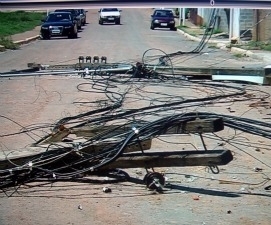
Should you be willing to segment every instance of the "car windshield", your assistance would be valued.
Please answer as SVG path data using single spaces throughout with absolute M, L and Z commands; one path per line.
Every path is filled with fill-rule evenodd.
M 60 14 L 56 13 L 58 14 L 52 13 L 54 14 L 49 14 L 46 20 L 47 22 L 51 22 L 66 21 L 71 20 L 70 14 L 68 13 L 58 13 Z
M 174 16 L 172 11 L 168 10 L 158 10 L 160 11 L 156 11 L 154 15 L 158 17 L 173 17 Z
M 120 11 L 116 8 L 105 8 L 101 10 L 104 12 L 115 12 Z
M 79 10 L 69 9 L 58 9 L 54 11 L 57 12 L 69 12 L 73 14 L 78 14 L 79 12 Z

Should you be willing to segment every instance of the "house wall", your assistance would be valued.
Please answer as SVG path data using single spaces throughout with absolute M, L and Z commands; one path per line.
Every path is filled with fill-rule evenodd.
M 252 36 L 252 30 L 254 29 L 253 25 L 255 24 L 254 21 L 254 10 L 252 9 L 241 9 L 240 12 L 240 35 L 244 34 L 244 36 Z
M 192 8 L 194 9 L 190 9 L 190 21 L 194 24 L 198 26 L 200 26 L 202 22 L 202 17 L 198 15 L 198 9 L 196 8 Z
M 257 24 L 258 22 L 258 25 L 254 27 L 252 34 L 252 39 L 255 41 L 271 41 L 271 10 L 265 9 L 259 9 L 259 10 L 254 10 L 254 24 Z M 257 16 L 257 11 L 258 11 L 258 19 Z M 260 21 L 262 22 L 259 22 Z
M 253 9 L 241 9 L 240 12 L 240 33 L 242 34 L 245 30 L 250 29 L 252 29 L 252 27 L 254 23 L 253 17 L 254 13 Z M 229 28 L 226 14 L 225 10 L 221 8 L 218 12 L 218 21 L 216 25 L 216 29 L 218 29 L 226 33 L 229 33 Z M 203 19 L 203 25 L 207 25 L 209 21 L 210 16 L 212 11 L 212 9 L 206 8 L 201 12 Z
M 228 27 L 226 14 L 223 9 L 219 9 L 218 14 L 218 18 L 219 16 L 215 29 L 218 29 L 224 32 L 228 32 Z M 201 24 L 205 26 L 208 25 L 212 11 L 212 9 L 204 9 L 203 18 L 203 24 Z

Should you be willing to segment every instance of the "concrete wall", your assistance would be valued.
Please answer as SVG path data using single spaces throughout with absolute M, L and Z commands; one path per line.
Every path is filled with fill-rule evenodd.
M 255 24 L 254 21 L 254 10 L 252 9 L 241 9 L 240 12 L 240 35 L 242 35 L 252 37 L 252 30 L 254 29 L 253 25 Z
M 254 18 L 253 20 L 254 13 L 253 9 L 241 9 L 240 12 L 240 29 L 243 30 L 252 29 L 254 22 Z
M 219 9 L 218 13 L 219 19 L 218 23 L 216 24 L 216 28 L 214 29 L 219 29 L 223 31 L 224 32 L 228 32 L 228 28 L 227 19 L 226 15 L 223 9 Z M 205 7 L 204 11 L 203 9 L 200 16 L 203 18 L 203 24 L 201 25 L 205 26 L 208 25 L 210 18 L 212 10 L 213 9 L 206 9 Z
M 253 23 L 254 25 L 253 16 L 254 14 L 253 9 L 241 9 L 240 12 L 240 33 L 242 33 L 246 30 L 248 29 L 252 29 Z M 229 30 L 227 18 L 225 10 L 221 8 L 220 10 L 219 8 L 218 15 L 219 19 L 216 29 L 218 29 L 224 32 L 229 33 Z M 201 10 L 201 15 L 203 19 L 203 24 L 201 25 L 205 25 L 208 24 L 211 12 L 212 12 L 212 9 L 208 8 L 203 9 L 205 10 Z M 247 35 L 249 33 L 248 31 Z

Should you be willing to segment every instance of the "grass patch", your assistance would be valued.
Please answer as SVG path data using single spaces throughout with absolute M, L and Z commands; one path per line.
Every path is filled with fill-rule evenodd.
M 193 36 L 203 35 L 207 32 L 208 35 L 212 34 L 211 33 L 211 31 L 206 31 L 207 28 L 203 26 L 202 27 L 194 28 L 188 28 L 190 27 L 179 25 L 181 26 L 176 27 L 179 29 Z M 219 29 L 214 29 L 212 33 L 213 34 L 218 34 L 223 32 Z
M 241 53 L 237 53 L 233 55 L 236 57 L 239 58 L 245 57 L 245 55 Z
M 202 35 L 204 32 L 204 30 L 200 28 L 195 28 L 197 29 L 193 28 L 188 28 L 190 27 L 179 25 L 181 26 L 177 26 L 177 28 L 192 36 L 196 36 L 195 37 L 199 35 Z
M 271 51 L 271 43 L 270 41 L 266 42 L 256 41 L 252 41 L 248 42 L 246 45 L 242 45 L 239 47 L 247 50 L 260 50 Z
M 208 48 L 213 49 L 218 49 L 220 48 L 216 45 L 208 45 Z
M 255 41 L 250 41 L 247 45 L 250 50 L 254 50 L 252 49 L 256 50 L 259 49 L 257 50 L 262 50 L 271 51 L 271 44 L 270 40 L 269 42 L 263 42 L 257 41 L 259 42 Z
M 46 16 L 46 12 L 40 12 L 14 11 L 12 12 L 0 12 L 0 45 L 4 46 L 7 49 L 18 49 L 19 47 L 18 45 L 14 44 L 11 38 L 11 35 L 22 33 L 26 31 L 32 30 L 37 26 L 41 25 L 41 19 L 42 19 Z
M 180 25 L 178 26 L 177 27 L 177 28 L 182 30 L 189 27 L 181 25 Z
M 4 46 L 6 49 L 10 49 L 15 50 L 19 48 L 19 45 L 18 45 L 14 43 L 13 42 L 11 38 L 12 37 L 0 37 L 0 45 Z
M 7 37 L 14 34 L 20 33 L 34 29 L 37 26 L 41 25 L 41 19 L 45 17 L 46 16 L 46 12 L 33 12 L 19 11 L 15 11 L 13 12 L 0 12 L 0 38 Z
M 211 34 L 217 34 L 222 33 L 224 32 L 219 29 L 214 29 L 213 33 Z

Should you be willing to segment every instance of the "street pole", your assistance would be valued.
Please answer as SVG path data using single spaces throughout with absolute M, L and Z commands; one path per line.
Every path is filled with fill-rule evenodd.
M 185 26 L 185 8 L 182 8 L 182 26 Z
M 230 11 L 230 18 L 229 35 L 229 41 L 231 41 L 236 38 L 238 39 L 240 35 L 240 8 L 231 8 Z
M 182 8 L 178 8 L 179 14 L 179 26 L 181 26 L 182 22 L 181 23 L 182 19 Z
M 233 11 L 233 25 L 234 23 L 233 30 L 233 37 L 239 39 L 240 35 L 240 8 L 234 8 Z

